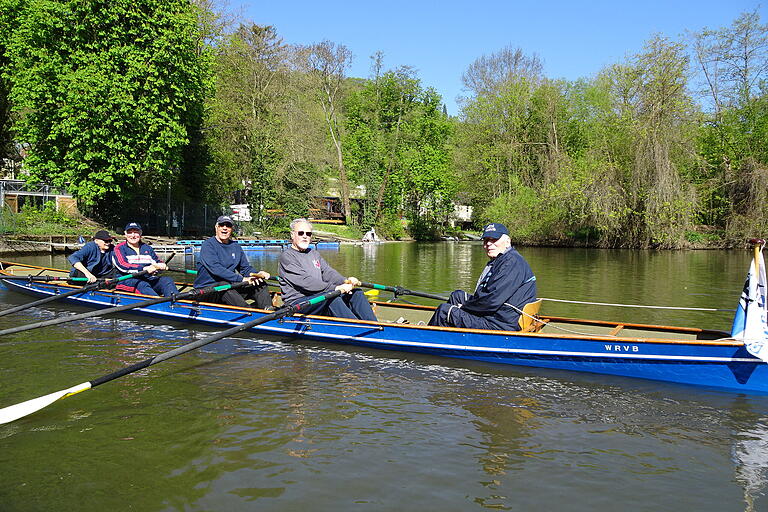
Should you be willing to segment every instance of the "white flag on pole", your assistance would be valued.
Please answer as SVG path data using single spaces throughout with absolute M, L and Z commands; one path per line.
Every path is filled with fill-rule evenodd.
M 734 339 L 738 339 L 743 341 L 748 352 L 768 363 L 768 311 L 766 301 L 766 270 L 761 246 L 752 262 L 734 319 L 731 335 Z

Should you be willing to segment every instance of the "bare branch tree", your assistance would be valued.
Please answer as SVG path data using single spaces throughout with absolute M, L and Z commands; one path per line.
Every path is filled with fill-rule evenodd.
M 462 76 L 463 86 L 475 95 L 490 94 L 494 92 L 500 84 L 511 80 L 524 78 L 536 84 L 543 78 L 543 65 L 537 55 L 526 56 L 520 48 L 514 48 L 508 46 L 489 56 L 484 55 L 473 62 Z
M 351 221 L 349 182 L 344 164 L 339 121 L 339 108 L 341 88 L 344 81 L 346 72 L 351 64 L 352 53 L 346 46 L 326 40 L 319 43 L 302 48 L 300 52 L 303 56 L 302 63 L 314 81 L 329 133 L 336 151 L 341 196 L 344 213 L 347 223 Z

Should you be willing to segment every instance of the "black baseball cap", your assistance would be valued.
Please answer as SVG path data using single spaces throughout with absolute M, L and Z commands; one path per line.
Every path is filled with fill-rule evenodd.
M 112 242 L 113 238 L 107 231 L 103 230 L 98 230 L 93 237 L 95 239 L 99 239 L 108 242 Z

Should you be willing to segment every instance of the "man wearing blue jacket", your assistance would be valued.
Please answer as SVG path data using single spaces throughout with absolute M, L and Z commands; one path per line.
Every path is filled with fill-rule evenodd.
M 113 273 L 112 255 L 113 253 L 113 238 L 106 230 L 100 230 L 95 233 L 92 241 L 88 242 L 81 248 L 69 256 L 68 260 L 73 267 L 69 277 L 83 277 L 87 278 L 89 283 L 96 282 L 98 278 L 111 277 Z
M 523 306 L 536 300 L 536 278 L 526 260 L 512 247 L 507 228 L 501 224 L 493 223 L 486 226 L 482 235 L 483 246 L 490 260 L 479 278 L 475 292 L 471 295 L 461 289 L 452 292 L 448 302 L 440 305 L 431 319 L 428 325 L 481 329 L 515 331 L 520 329 L 518 322 Z
M 222 292 L 212 292 L 203 296 L 199 300 L 203 302 L 222 303 L 235 306 L 246 307 L 252 306 L 245 299 L 254 300 L 255 307 L 262 309 L 272 309 L 272 304 L 266 281 L 270 276 L 269 272 L 261 271 L 257 272 L 249 263 L 242 249 L 237 242 L 232 239 L 234 223 L 230 216 L 221 216 L 216 220 L 215 236 L 208 238 L 202 243 L 197 265 L 198 274 L 194 282 L 194 287 L 199 288 L 216 284 L 229 283 L 248 282 L 250 286 L 227 290 Z

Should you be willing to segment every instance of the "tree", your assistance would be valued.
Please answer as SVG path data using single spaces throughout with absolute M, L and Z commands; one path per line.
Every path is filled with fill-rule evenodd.
M 415 226 L 427 225 L 423 218 L 429 217 L 432 232 L 436 223 L 445 221 L 456 188 L 448 145 L 450 122 L 442 112 L 442 98 L 432 89 L 424 89 L 412 68 L 404 67 L 382 73 L 380 55 L 375 57 L 374 76 L 359 89 L 351 92 L 345 105 L 346 121 L 344 148 L 350 176 L 365 185 L 367 193 L 363 205 L 363 221 L 367 227 L 376 224 L 381 228 L 383 215 L 391 216 L 406 213 Z M 433 233 L 424 232 L 422 236 L 427 237 Z
M 12 111 L 10 99 L 11 81 L 8 71 L 10 65 L 9 48 L 12 35 L 18 23 L 18 19 L 25 7 L 26 0 L 0 0 L 0 165 L 3 158 L 17 159 L 12 133 Z
M 18 116 L 15 128 L 18 139 L 31 147 L 24 164 L 31 181 L 43 181 L 69 188 L 83 206 L 92 207 L 97 204 L 116 207 L 115 198 L 138 197 L 163 189 L 176 179 L 185 163 L 183 153 L 189 141 L 189 131 L 199 124 L 203 100 L 207 93 L 209 71 L 205 56 L 198 53 L 196 12 L 187 0 L 117 0 L 108 4 L 76 1 L 31 0 L 18 21 L 9 46 L 11 93 L 14 114 Z
M 752 236 L 750 232 L 763 229 L 768 225 L 768 215 L 764 207 L 767 176 L 761 169 L 768 164 L 768 151 L 764 142 L 768 136 L 768 100 L 766 96 L 766 82 L 768 78 L 768 25 L 761 23 L 758 10 L 740 15 L 730 26 L 715 30 L 705 29 L 693 35 L 693 47 L 703 89 L 701 95 L 708 98 L 708 116 L 699 137 L 700 151 L 708 165 L 699 186 L 709 210 L 702 216 L 710 223 L 725 228 L 732 240 Z
M 352 53 L 346 46 L 326 40 L 319 43 L 299 49 L 302 58 L 301 63 L 314 83 L 317 96 L 323 110 L 329 135 L 335 148 L 339 183 L 344 214 L 347 223 L 351 223 L 351 215 L 349 181 L 345 167 L 342 146 L 341 124 L 339 120 L 339 107 L 342 97 L 342 88 L 347 68 L 351 65 Z
M 272 26 L 242 25 L 221 44 L 216 60 L 217 88 L 210 105 L 208 137 L 214 160 L 212 176 L 217 183 L 216 192 L 222 199 L 227 199 L 234 191 L 244 189 L 251 192 L 248 199 L 261 221 L 262 208 L 271 200 L 275 189 L 274 178 L 276 170 L 282 163 L 283 130 L 279 112 L 284 101 L 287 69 L 287 48 Z

